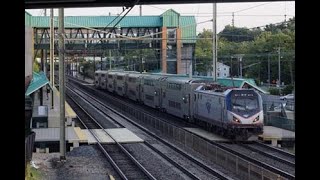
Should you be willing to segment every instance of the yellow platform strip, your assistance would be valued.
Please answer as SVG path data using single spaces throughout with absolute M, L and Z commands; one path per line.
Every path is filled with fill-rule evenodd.
M 74 127 L 74 130 L 77 135 L 79 138 L 80 142 L 87 142 L 88 140 L 86 133 L 83 133 L 85 132 L 81 130 L 80 127 Z
M 66 117 L 69 118 L 76 118 L 77 116 L 76 114 L 67 102 L 65 102 L 65 107 Z M 56 93 L 58 97 L 60 97 L 60 93 L 59 92 L 56 88 L 55 86 L 54 89 L 54 93 Z

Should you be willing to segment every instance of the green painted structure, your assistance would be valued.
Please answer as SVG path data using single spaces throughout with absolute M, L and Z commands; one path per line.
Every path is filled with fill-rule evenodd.
M 194 16 L 179 16 L 181 15 L 174 10 L 170 9 L 158 16 L 128 16 L 124 17 L 121 21 L 116 27 L 119 28 L 159 28 L 163 27 L 174 28 L 178 27 L 181 28 L 182 34 L 182 43 L 195 43 L 196 33 L 196 21 Z M 107 29 L 108 28 L 112 28 L 115 24 L 121 17 L 113 16 L 65 16 L 65 28 L 79 28 L 83 27 L 96 28 L 104 28 L 108 25 Z M 25 13 L 25 24 L 34 28 L 49 28 L 50 16 L 33 16 L 26 12 Z M 54 18 L 54 23 L 55 27 L 58 27 L 58 18 L 56 15 Z M 118 18 L 115 20 L 113 19 Z M 110 25 L 107 24 L 111 23 Z
M 33 78 L 31 82 L 28 87 L 27 91 L 26 91 L 25 95 L 28 96 L 42 87 L 46 85 L 49 85 L 51 87 L 50 83 L 49 82 L 49 81 L 44 73 L 45 72 L 38 72 L 40 73 L 33 72 Z

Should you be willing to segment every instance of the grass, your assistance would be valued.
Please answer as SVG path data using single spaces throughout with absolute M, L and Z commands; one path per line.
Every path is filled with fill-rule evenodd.
M 40 172 L 29 164 L 27 164 L 27 168 L 26 173 L 25 180 L 37 180 L 41 179 L 41 176 Z

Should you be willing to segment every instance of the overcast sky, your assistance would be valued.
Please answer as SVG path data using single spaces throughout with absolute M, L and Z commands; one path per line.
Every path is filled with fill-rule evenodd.
M 247 3 L 217 3 L 217 32 L 220 32 L 227 25 L 232 23 L 232 12 L 234 12 L 234 24 L 238 27 L 245 27 L 249 28 L 266 25 L 272 23 L 277 23 L 285 20 L 285 14 L 287 20 L 295 15 L 295 1 L 284 2 L 269 2 Z M 204 4 L 186 4 L 164 5 L 142 5 L 142 15 L 160 15 L 166 10 L 172 8 L 183 16 L 195 16 L 197 23 L 203 22 L 212 19 L 212 11 L 213 7 L 212 3 L 208 3 Z M 122 12 L 122 7 L 107 7 L 103 8 L 65 8 L 65 16 L 108 16 L 111 12 L 111 15 L 116 15 Z M 44 16 L 44 9 L 35 9 L 33 10 L 25 10 L 34 16 Z M 202 31 L 203 28 L 212 29 L 212 22 L 205 23 L 197 24 L 197 31 Z M 134 16 L 135 15 L 139 15 L 139 6 L 135 6 L 128 15 Z M 51 14 L 50 13 L 48 8 L 47 15 Z M 55 14 L 56 16 L 58 12 L 56 9 Z

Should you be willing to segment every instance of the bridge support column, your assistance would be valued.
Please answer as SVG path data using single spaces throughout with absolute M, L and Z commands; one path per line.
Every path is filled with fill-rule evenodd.
M 176 30 L 176 44 L 177 42 L 176 47 L 177 47 L 176 51 L 177 55 L 176 59 L 177 57 L 176 61 L 177 59 L 177 72 L 175 73 L 180 74 L 181 74 L 181 49 L 182 45 L 181 36 L 181 29 L 179 28 L 177 29 Z
M 162 73 L 167 73 L 167 27 L 162 27 L 162 33 L 163 31 L 162 35 L 161 50 L 161 63 Z

